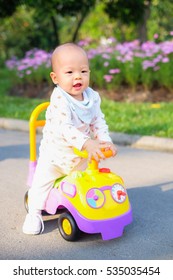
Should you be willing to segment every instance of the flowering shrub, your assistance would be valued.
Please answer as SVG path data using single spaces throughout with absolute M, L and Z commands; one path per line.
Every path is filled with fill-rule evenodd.
M 13 79 L 14 77 L 14 82 L 15 84 L 26 83 L 33 84 L 40 83 L 44 81 L 46 81 L 50 82 L 49 73 L 50 73 L 51 61 L 51 53 L 47 53 L 46 51 L 37 49 L 33 49 L 25 53 L 24 58 L 20 59 L 15 58 L 17 57 L 12 57 L 11 59 L 6 61 L 6 65 L 8 69 L 12 70 L 14 74 Z
M 110 42 L 110 41 L 97 48 L 88 50 L 88 55 L 90 60 L 91 70 L 93 65 L 93 74 L 95 78 L 93 82 L 95 84 L 100 81 L 99 75 L 105 80 L 99 86 L 106 86 L 112 89 L 123 84 L 125 84 L 135 89 L 138 84 L 142 84 L 147 90 L 156 84 L 159 86 L 165 86 L 168 90 L 173 90 L 173 60 L 172 62 L 173 54 L 173 41 L 166 41 L 159 43 L 149 41 L 142 44 L 137 40 L 131 42 L 119 43 L 115 41 Z
M 92 48 L 89 40 L 78 42 L 87 50 L 91 71 L 91 85 L 99 88 L 116 89 L 122 85 L 127 85 L 134 89 L 140 84 L 146 89 L 149 89 L 156 85 L 160 87 L 163 86 L 172 92 L 173 88 L 173 40 L 158 43 L 155 41 L 149 41 L 142 44 L 137 40 L 130 42 L 119 43 L 113 37 L 108 39 L 102 39 L 100 45 L 97 47 Z M 36 84 L 41 83 L 44 81 L 50 83 L 51 81 L 49 77 L 50 69 L 50 58 L 51 54 L 43 50 L 33 49 L 35 50 L 28 51 L 23 59 L 12 58 L 6 62 L 6 66 L 14 72 L 14 84 L 19 84 L 23 83 L 28 84 Z M 154 38 L 157 39 L 155 34 Z

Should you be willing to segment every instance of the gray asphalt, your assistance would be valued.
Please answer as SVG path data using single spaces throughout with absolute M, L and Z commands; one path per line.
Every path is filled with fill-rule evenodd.
M 124 178 L 133 210 L 133 223 L 127 226 L 122 237 L 108 241 L 103 241 L 100 235 L 91 235 L 83 234 L 80 240 L 72 243 L 66 241 L 61 237 L 57 227 L 57 216 L 45 216 L 45 230 L 42 235 L 34 236 L 29 236 L 22 233 L 22 226 L 26 213 L 23 202 L 23 198 L 27 189 L 26 184 L 26 180 L 28 171 L 29 155 L 29 147 L 28 132 L 11 130 L 6 130 L 0 129 L 0 203 L 1 207 L 0 216 L 1 223 L 0 232 L 0 260 L 21 260 L 36 259 L 40 260 L 44 259 L 57 260 L 93 260 L 91 259 L 104 260 L 173 260 L 173 153 L 132 148 L 128 146 L 118 146 L 119 151 L 117 157 L 106 161 L 104 165 Z

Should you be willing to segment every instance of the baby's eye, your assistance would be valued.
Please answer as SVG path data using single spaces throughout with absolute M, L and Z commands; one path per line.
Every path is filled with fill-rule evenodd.
M 72 71 L 67 71 L 66 74 L 72 74 Z
M 82 73 L 88 73 L 88 71 L 86 70 L 82 70 Z

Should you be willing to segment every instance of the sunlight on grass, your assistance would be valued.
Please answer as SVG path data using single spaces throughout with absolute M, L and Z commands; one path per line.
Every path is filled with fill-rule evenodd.
M 104 99 L 102 105 L 103 111 L 105 114 L 106 119 L 109 125 L 109 129 L 112 131 L 122 132 L 131 134 L 148 135 L 153 135 L 163 137 L 168 137 L 173 138 L 173 103 L 161 103 L 159 109 L 158 107 L 156 111 L 152 108 L 150 103 L 125 103 L 115 102 L 108 100 Z

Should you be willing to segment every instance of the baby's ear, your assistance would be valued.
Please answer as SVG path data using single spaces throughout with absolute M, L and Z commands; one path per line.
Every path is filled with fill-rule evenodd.
M 58 84 L 58 81 L 55 73 L 53 71 L 52 73 L 51 71 L 50 76 L 54 84 Z

